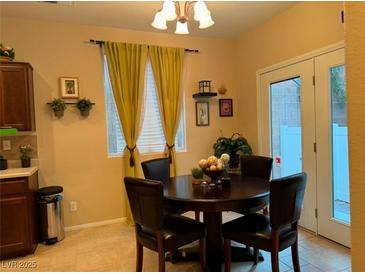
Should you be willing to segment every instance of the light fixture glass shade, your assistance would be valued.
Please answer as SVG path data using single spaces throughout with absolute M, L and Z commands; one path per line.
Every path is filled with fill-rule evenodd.
M 197 1 L 194 5 L 194 20 L 199 21 L 205 17 L 207 12 L 209 12 L 206 5 L 203 1 Z
M 212 19 L 210 15 L 208 17 L 204 18 L 201 20 L 200 21 L 199 28 L 201 29 L 205 29 L 210 27 L 214 25 L 214 21 Z
M 194 16 L 194 20 L 196 21 L 207 20 L 211 15 L 209 14 L 211 14 L 209 10 L 205 10 L 207 11 L 203 11 L 199 13 L 195 13 Z
M 188 27 L 188 26 L 187 22 L 182 23 L 179 21 L 177 21 L 176 29 L 175 34 L 189 34 Z
M 162 30 L 166 30 L 167 29 L 166 20 L 162 17 L 160 12 L 157 12 L 156 14 L 153 22 L 152 25 L 154 28 Z
M 170 21 L 175 20 L 177 16 L 176 13 L 175 7 L 175 3 L 174 2 L 170 0 L 171 1 L 165 1 L 163 5 L 163 7 L 161 11 L 161 15 L 165 20 Z

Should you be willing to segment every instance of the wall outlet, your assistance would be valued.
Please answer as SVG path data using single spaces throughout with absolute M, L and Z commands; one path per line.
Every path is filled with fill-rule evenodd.
M 76 211 L 77 211 L 77 202 L 75 201 L 71 201 L 70 204 L 70 210 L 71 212 Z
M 11 141 L 9 140 L 3 140 L 2 143 L 2 147 L 4 151 L 7 150 L 11 150 Z

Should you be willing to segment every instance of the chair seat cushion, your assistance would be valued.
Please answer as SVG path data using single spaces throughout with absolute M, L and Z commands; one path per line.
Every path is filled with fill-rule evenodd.
M 249 214 L 226 223 L 223 226 L 223 238 L 228 239 L 238 242 L 264 250 L 270 251 L 271 247 L 271 230 L 270 221 L 269 217 L 261 214 Z M 295 241 L 297 237 L 297 233 L 294 231 L 292 231 L 290 226 L 287 226 L 280 229 L 279 244 L 279 249 L 280 251 L 292 245 Z
M 165 251 L 169 251 L 190 243 L 194 241 L 205 237 L 206 233 L 206 229 L 204 224 L 202 223 L 186 217 L 174 214 L 170 214 L 165 216 L 163 229 L 164 247 Z M 157 250 L 157 245 L 156 234 L 152 231 L 142 226 L 142 230 L 137 237 L 141 244 L 152 250 Z

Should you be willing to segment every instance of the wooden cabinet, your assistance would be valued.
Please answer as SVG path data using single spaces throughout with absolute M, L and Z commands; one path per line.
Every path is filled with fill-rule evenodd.
M 16 128 L 20 131 L 35 131 L 34 97 L 33 92 L 33 68 L 29 63 L 13 62 L 0 62 L 0 127 L 11 127 Z
M 38 188 L 38 177 L 37 172 L 29 177 L 14 178 L 6 179 L 1 179 L 0 186 L 0 259 L 10 258 L 32 253 L 35 251 L 38 241 L 38 218 L 36 202 L 36 194 L 35 192 Z

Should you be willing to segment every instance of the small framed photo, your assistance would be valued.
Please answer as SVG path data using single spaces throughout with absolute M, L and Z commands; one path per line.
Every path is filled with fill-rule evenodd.
M 196 126 L 209 126 L 209 103 L 207 102 L 196 102 Z
M 220 117 L 229 117 L 233 116 L 233 106 L 232 99 L 219 99 L 219 111 Z
M 60 77 L 60 78 L 61 98 L 68 99 L 80 98 L 79 97 L 79 83 L 78 78 L 74 77 Z

